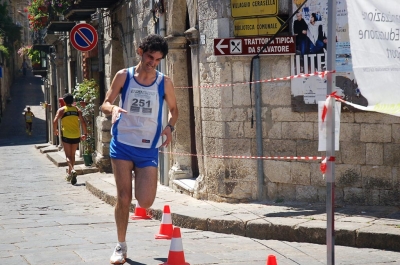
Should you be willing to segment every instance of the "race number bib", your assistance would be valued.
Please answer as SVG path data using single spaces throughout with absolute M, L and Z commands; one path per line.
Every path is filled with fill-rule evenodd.
M 130 91 L 128 100 L 129 104 L 129 107 L 128 114 L 131 115 L 146 117 L 154 117 L 156 113 L 156 108 L 155 110 L 157 99 L 157 91 L 152 91 L 139 89 L 135 89 L 131 88 Z

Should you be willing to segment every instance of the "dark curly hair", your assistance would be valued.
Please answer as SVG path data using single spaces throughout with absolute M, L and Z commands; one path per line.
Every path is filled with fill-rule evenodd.
M 63 99 L 66 104 L 71 104 L 73 103 L 73 99 L 74 99 L 72 94 L 68 93 L 67 93 L 63 95 Z
M 165 58 L 168 53 L 168 45 L 166 41 L 162 36 L 155 34 L 151 34 L 143 38 L 141 43 L 139 46 L 143 51 L 144 52 L 150 51 L 151 52 L 161 52 L 163 55 L 162 59 L 163 58 Z

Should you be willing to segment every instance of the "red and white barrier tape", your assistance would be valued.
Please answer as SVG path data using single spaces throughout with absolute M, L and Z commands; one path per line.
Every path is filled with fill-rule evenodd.
M 332 157 L 307 156 L 267 156 L 263 157 L 253 156 L 242 156 L 220 155 L 201 155 L 197 154 L 179 153 L 171 152 L 159 151 L 159 153 L 175 155 L 182 156 L 195 156 L 200 157 L 221 158 L 242 159 L 253 159 L 274 160 L 324 160 L 322 161 L 321 162 L 320 169 L 323 175 L 325 174 L 326 170 L 326 162 L 329 161 L 335 161 L 335 157 L 331 156 Z
M 183 156 L 196 156 L 201 157 L 222 158 L 243 159 L 253 159 L 274 160 L 320 160 L 324 159 L 324 157 L 312 156 L 270 156 L 266 157 L 250 156 L 241 156 L 221 155 L 202 155 L 196 154 L 178 153 L 170 152 L 158 151 L 161 153 L 174 155 Z
M 313 73 L 307 74 L 303 74 L 288 76 L 287 77 L 275 78 L 268 79 L 257 81 L 249 82 L 245 82 L 226 84 L 221 84 L 202 86 L 195 86 L 177 87 L 174 88 L 207 88 L 224 87 L 228 87 L 238 85 L 250 84 L 261 83 L 271 82 L 278 81 L 282 81 L 289 80 L 297 78 L 302 78 L 314 76 L 321 76 L 323 79 L 327 73 L 335 73 L 336 71 L 334 70 L 332 71 L 315 72 Z

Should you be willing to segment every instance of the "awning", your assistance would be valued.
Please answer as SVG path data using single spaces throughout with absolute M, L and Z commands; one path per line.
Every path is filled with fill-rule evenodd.
M 95 13 L 96 11 L 96 9 L 83 9 L 77 8 L 69 11 L 65 16 L 66 19 L 70 21 L 81 21 L 86 20 L 91 18 L 91 15 Z
M 51 21 L 47 27 L 47 31 L 50 32 L 69 32 L 76 24 L 75 22 L 65 21 Z
M 41 44 L 34 44 L 32 47 L 33 50 L 37 50 L 42 51 L 46 53 L 50 53 L 50 47 L 53 45 Z
M 86 9 L 104 8 L 108 8 L 116 4 L 119 1 L 111 0 L 77 0 L 76 3 L 76 4 L 79 8 Z

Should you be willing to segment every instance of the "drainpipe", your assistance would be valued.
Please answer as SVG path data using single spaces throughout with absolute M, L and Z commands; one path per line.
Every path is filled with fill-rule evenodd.
M 165 153 L 161 153 L 159 161 L 160 161 L 160 181 L 162 185 L 169 186 L 169 163 L 170 155 Z M 165 14 L 165 10 L 163 10 L 159 17 L 159 25 L 158 23 L 159 31 L 159 35 L 163 37 L 167 36 L 166 35 L 166 24 L 165 26 L 166 19 Z M 166 72 L 166 61 L 167 60 L 163 59 L 160 64 L 160 71 L 165 74 Z M 168 122 L 168 115 L 165 115 L 163 122 L 165 126 Z M 167 107 L 165 103 L 164 109 L 164 113 L 168 114 L 169 112 L 168 105 Z M 162 151 L 168 151 L 166 147 L 162 147 Z
M 102 104 L 105 98 L 105 85 L 104 80 L 105 76 L 104 69 L 104 55 L 103 38 L 104 40 L 103 31 L 103 17 L 101 8 L 97 8 L 98 22 L 99 22 L 98 29 L 98 51 L 99 77 L 100 97 L 100 104 Z
M 261 83 L 256 81 L 260 81 L 260 61 L 259 57 L 254 59 L 254 71 L 255 91 L 255 100 L 256 122 L 256 131 L 257 153 L 258 158 L 263 156 L 263 146 L 262 131 L 261 98 Z M 257 178 L 258 182 L 257 189 L 257 199 L 262 202 L 264 191 L 263 193 L 264 182 L 263 159 L 257 159 Z
M 52 104 L 52 110 L 53 114 L 51 118 L 54 118 L 58 109 L 58 94 L 56 72 L 56 61 L 55 63 L 56 57 L 56 49 L 54 45 L 52 46 L 51 47 L 50 60 L 52 72 L 52 77 L 51 75 L 52 81 L 53 89 L 50 90 L 50 95 Z M 59 148 L 61 145 L 61 135 L 60 133 L 58 137 L 59 139 Z M 54 135 L 54 128 L 53 127 L 50 134 Z M 58 125 L 60 130 L 61 129 L 60 125 L 60 121 Z M 51 124 L 52 124 L 52 119 L 50 120 Z

